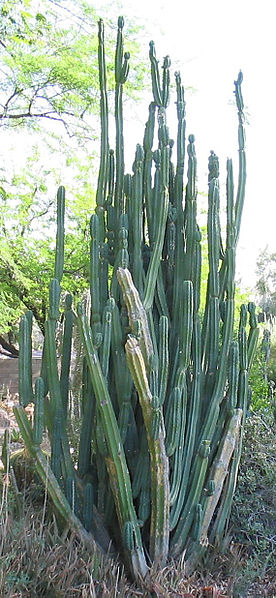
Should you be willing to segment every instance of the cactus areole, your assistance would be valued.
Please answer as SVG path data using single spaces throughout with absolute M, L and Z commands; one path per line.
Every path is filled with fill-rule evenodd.
M 24 314 L 20 328 L 20 407 L 14 410 L 26 445 L 36 461 L 37 471 L 47 486 L 55 506 L 63 518 L 94 551 L 118 553 L 135 580 L 148 580 L 151 566 L 163 567 L 169 557 L 185 559 L 187 568 L 193 569 L 210 544 L 219 546 L 225 532 L 236 482 L 249 392 L 248 378 L 258 334 L 254 305 L 242 306 L 238 336 L 234 336 L 235 260 L 244 200 L 246 171 L 243 101 L 241 92 L 242 74 L 238 75 L 234 89 L 238 118 L 239 171 L 235 194 L 231 159 L 226 162 L 226 219 L 221 221 L 220 208 L 219 160 L 213 151 L 209 159 L 207 235 L 208 239 L 208 280 L 206 297 L 201 297 L 201 232 L 197 222 L 196 153 L 194 136 L 190 134 L 186 142 L 185 98 L 180 73 L 175 74 L 177 123 L 178 127 L 175 147 L 169 135 L 166 112 L 171 91 L 169 58 L 165 57 L 161 70 L 151 41 L 149 53 L 153 94 L 142 143 L 137 144 L 131 175 L 124 171 L 123 89 L 128 77 L 130 56 L 123 49 L 123 19 L 119 17 L 115 58 L 115 109 L 116 141 L 114 150 L 109 144 L 109 117 L 103 22 L 99 21 L 99 80 L 101 104 L 101 149 L 95 212 L 91 217 L 90 283 L 91 313 L 87 313 L 80 302 L 74 312 L 71 295 L 67 295 L 64 307 L 60 303 L 64 258 L 64 230 L 65 190 L 62 186 L 57 193 L 56 261 L 49 292 L 49 306 L 41 375 L 33 390 L 31 376 L 31 313 Z M 72 462 L 68 434 L 68 400 L 73 325 L 78 327 L 83 346 L 82 410 L 77 467 Z M 64 310 L 61 365 L 57 360 L 55 327 Z M 51 443 L 51 460 L 47 462 L 39 446 L 46 427 Z M 33 429 L 28 421 L 24 408 L 34 399 L 35 413 Z

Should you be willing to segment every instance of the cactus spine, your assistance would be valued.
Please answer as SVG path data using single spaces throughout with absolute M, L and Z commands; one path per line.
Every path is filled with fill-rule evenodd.
M 175 74 L 177 120 L 176 169 L 173 164 L 174 147 L 169 135 L 166 112 L 170 89 L 170 60 L 166 56 L 160 72 L 154 44 L 150 42 L 150 58 L 153 95 L 142 144 L 137 143 L 132 174 L 124 174 L 123 88 L 128 76 L 130 55 L 123 50 L 123 19 L 119 17 L 115 61 L 115 109 L 116 143 L 115 151 L 109 147 L 108 95 L 105 58 L 103 22 L 99 21 L 99 82 L 101 102 L 101 151 L 95 213 L 91 215 L 90 276 L 91 315 L 87 318 L 81 305 L 73 312 L 71 295 L 66 296 L 60 376 L 56 348 L 56 327 L 62 306 L 60 301 L 64 255 L 64 187 L 58 189 L 55 275 L 51 281 L 42 376 L 45 382 L 36 382 L 34 430 L 30 430 L 23 407 L 32 400 L 30 315 L 23 316 L 20 329 L 20 406 L 15 412 L 26 443 L 35 459 L 42 481 L 46 479 L 46 465 L 39 447 L 44 425 L 48 428 L 52 448 L 50 490 L 57 508 L 82 537 L 101 536 L 106 547 L 109 527 L 114 538 L 120 535 L 118 546 L 134 578 L 146 578 L 150 563 L 164 565 L 169 554 L 176 558 L 185 553 L 186 560 L 194 566 L 210 542 L 220 542 L 226 526 L 236 482 L 248 396 L 248 375 L 254 356 L 258 333 L 254 304 L 242 307 L 237 341 L 234 335 L 235 261 L 244 199 L 246 172 L 244 122 L 241 72 L 235 82 L 235 94 L 238 117 L 239 170 L 237 192 L 235 197 L 232 161 L 228 159 L 226 170 L 226 224 L 222 225 L 220 211 L 220 178 L 218 157 L 212 150 L 209 160 L 207 236 L 209 272 L 205 305 L 201 296 L 201 233 L 197 222 L 196 155 L 194 135 L 189 134 L 187 146 L 184 90 L 179 72 Z M 71 460 L 67 430 L 67 417 L 73 322 L 78 324 L 84 349 L 83 372 L 83 408 L 77 472 Z M 187 152 L 187 180 L 183 177 Z M 43 396 L 49 388 L 49 399 L 45 402 Z

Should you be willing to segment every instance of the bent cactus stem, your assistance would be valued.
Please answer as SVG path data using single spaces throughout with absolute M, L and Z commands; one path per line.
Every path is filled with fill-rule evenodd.
M 153 433 L 152 423 L 153 423 L 155 412 L 153 405 L 153 400 L 148 383 L 146 369 L 142 353 L 137 340 L 133 337 L 129 337 L 126 343 L 126 348 L 127 362 L 138 393 L 146 430 L 151 463 L 151 481 L 152 503 L 150 541 L 150 555 L 153 563 L 158 562 L 161 566 L 165 563 L 168 554 L 169 534 L 169 466 L 164 443 L 164 435 L 162 421 L 160 421 L 159 430 L 156 436 Z M 162 420 L 161 406 L 159 410 Z
M 150 364 L 154 351 L 146 312 L 138 292 L 133 282 L 131 274 L 128 269 L 118 268 L 117 273 L 118 280 L 123 294 L 123 296 L 128 312 L 129 322 L 134 335 L 136 332 L 136 324 L 139 320 L 141 324 L 140 337 L 140 342 L 143 355 L 147 369 L 150 369 Z
M 210 469 L 208 475 L 210 480 L 214 481 L 214 492 L 204 500 L 203 506 L 203 517 L 201 531 L 201 535 L 204 540 L 207 535 L 211 521 L 222 492 L 224 482 L 228 473 L 230 462 L 238 440 L 242 418 L 242 409 L 236 409 L 233 415 L 227 424 L 226 428 L 213 464 Z
M 91 550 L 102 559 L 104 554 L 101 549 L 96 543 L 92 535 L 86 531 L 79 520 L 74 514 L 51 469 L 49 462 L 38 445 L 33 443 L 32 430 L 24 408 L 20 407 L 14 407 L 14 414 L 25 444 L 32 458 L 34 459 L 36 470 L 42 482 L 47 489 L 53 501 L 55 508 L 64 520 L 77 535 L 86 547 Z
M 128 558 L 133 574 L 135 578 L 143 577 L 144 579 L 147 574 L 148 570 L 144 553 L 139 526 L 133 503 L 130 479 L 124 451 L 117 423 L 108 389 L 101 368 L 97 353 L 93 345 L 91 329 L 88 324 L 86 316 L 79 305 L 78 315 L 77 319 L 84 347 L 87 362 L 95 395 L 97 406 L 101 417 L 101 421 L 108 449 L 108 454 L 105 460 L 109 476 L 111 489 L 116 507 L 119 523 L 122 535 L 124 528 L 126 522 L 132 522 L 135 536 L 135 545 L 134 549 L 128 552 Z

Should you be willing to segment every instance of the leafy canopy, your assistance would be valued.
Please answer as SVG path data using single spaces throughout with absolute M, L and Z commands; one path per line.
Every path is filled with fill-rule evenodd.
M 60 182 L 67 187 L 66 266 L 64 288 L 73 291 L 77 287 L 79 292 L 86 287 L 88 274 L 87 257 L 89 253 L 88 230 L 89 217 L 93 210 L 94 194 L 91 172 L 91 158 L 99 114 L 99 95 L 97 53 L 97 13 L 86 1 L 40 0 L 4 0 L 0 7 L 0 128 L 14 140 L 15 149 L 12 154 L 2 151 L 0 174 L 0 334 L 6 332 L 14 326 L 22 312 L 27 308 L 32 310 L 42 330 L 48 302 L 48 284 L 53 272 L 53 252 L 55 232 L 55 191 Z M 137 28 L 127 25 L 129 43 L 127 48 L 132 54 L 132 79 L 125 89 L 129 97 L 135 96 L 142 86 L 145 68 L 139 61 L 138 45 L 136 41 Z M 109 90 L 114 88 L 112 61 L 116 28 L 107 26 L 106 41 L 109 83 Z M 21 147 L 26 156 L 24 165 L 11 164 L 11 156 L 16 160 Z M 53 167 L 53 152 L 56 152 L 56 167 Z M 31 150 L 23 144 L 31 139 Z M 64 167 L 71 173 L 64 178 Z
M 79 141 L 92 138 L 93 122 L 91 115 L 98 114 L 97 29 L 98 17 L 94 8 L 89 4 L 80 0 L 70 2 L 47 0 L 42 0 L 38 3 L 34 0 L 5 0 L 0 9 L 0 66 L 2 74 L 0 86 L 0 123 L 10 126 L 27 125 L 35 127 L 43 120 L 62 124 L 70 136 L 78 136 Z M 134 75 L 128 88 L 130 95 L 142 87 L 144 66 L 137 63 L 132 66 Z M 137 44 L 134 38 L 138 29 L 130 26 L 128 33 L 130 40 L 128 49 L 137 56 Z M 111 54 L 112 36 L 106 39 L 107 55 Z

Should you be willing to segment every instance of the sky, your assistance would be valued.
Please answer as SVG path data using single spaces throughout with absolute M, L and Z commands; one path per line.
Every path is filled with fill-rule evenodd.
M 183 84 L 187 89 L 186 98 L 187 132 L 195 134 L 198 160 L 198 189 L 202 192 L 207 191 L 207 164 L 209 152 L 212 148 L 220 158 L 221 182 L 222 193 L 225 185 L 224 173 L 227 156 L 237 160 L 237 121 L 233 93 L 234 87 L 233 82 L 241 69 L 244 75 L 243 92 L 248 124 L 246 128 L 247 150 L 247 190 L 238 253 L 237 272 L 243 286 L 252 286 L 254 281 L 256 257 L 267 245 L 271 251 L 276 251 L 276 207 L 275 170 L 276 156 L 275 147 L 276 131 L 275 102 L 276 84 L 275 61 L 276 50 L 275 31 L 276 0 L 264 0 L 260 3 L 253 0 L 212 0 L 192 0 L 188 2 L 176 0 L 122 0 L 117 2 L 118 14 L 125 16 L 125 32 L 127 36 L 127 21 L 134 20 L 141 28 L 141 36 L 147 52 L 148 41 L 154 39 L 159 60 L 169 53 L 172 61 L 172 72 L 180 70 Z M 142 106 L 135 120 L 144 122 L 148 111 Z M 110 16 L 109 7 L 107 2 L 101 10 L 102 18 Z M 102 2 L 93 1 L 93 7 L 102 6 Z

